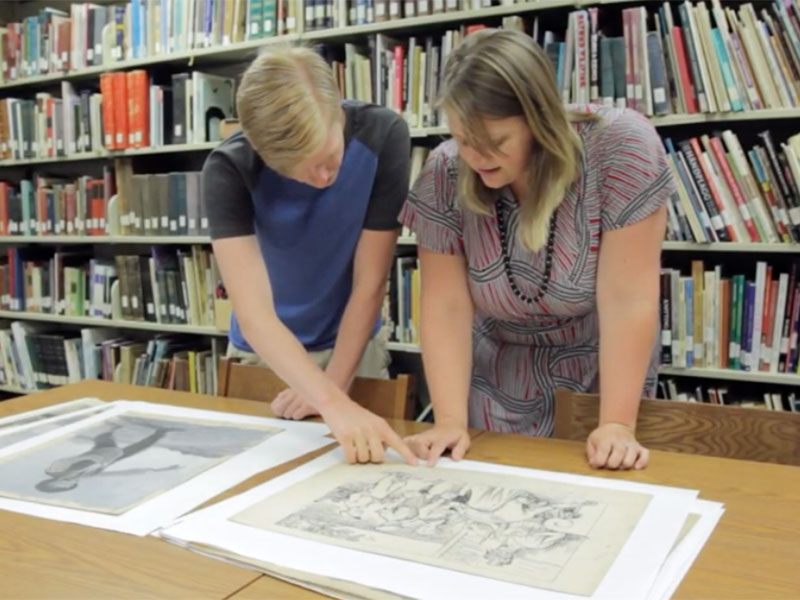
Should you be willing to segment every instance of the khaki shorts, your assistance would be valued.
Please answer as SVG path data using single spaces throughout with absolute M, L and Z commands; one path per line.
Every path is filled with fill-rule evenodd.
M 361 377 L 388 379 L 389 375 L 388 367 L 391 361 L 391 357 L 385 340 L 378 335 L 369 340 L 356 372 L 356 376 Z M 226 356 L 230 358 L 238 358 L 242 364 L 267 365 L 257 354 L 239 349 L 229 342 L 227 347 Z M 333 352 L 333 348 L 324 350 L 309 352 L 309 356 L 316 365 L 323 369 L 327 367 Z

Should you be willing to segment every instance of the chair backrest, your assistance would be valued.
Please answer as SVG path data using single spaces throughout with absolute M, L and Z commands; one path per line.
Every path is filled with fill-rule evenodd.
M 640 406 L 637 424 L 637 438 L 646 448 L 739 459 L 795 465 L 800 465 L 800 414 L 765 410 L 753 408 L 644 399 Z M 558 389 L 555 397 L 555 421 L 553 437 L 562 439 L 585 440 L 599 422 L 599 396 Z
M 260 401 L 271 402 L 277 394 L 288 387 L 272 370 L 265 366 L 241 364 L 236 359 L 222 358 L 219 364 L 217 395 L 221 396 Z M 350 397 L 363 406 L 383 418 L 409 419 L 413 418 L 412 387 L 412 378 L 407 375 L 398 375 L 396 379 L 355 378 L 350 391 Z

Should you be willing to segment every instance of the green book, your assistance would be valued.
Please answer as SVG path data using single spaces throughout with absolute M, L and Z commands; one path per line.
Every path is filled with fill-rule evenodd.
M 36 235 L 36 231 L 32 227 L 32 220 L 35 214 L 32 210 L 34 203 L 33 186 L 31 180 L 23 179 L 20 183 L 20 189 L 22 213 L 22 221 L 20 224 L 20 231 L 24 236 Z
M 262 9 L 262 37 L 271 37 L 277 34 L 277 0 L 262 0 L 263 4 Z
M 265 0 L 248 0 L 249 9 L 247 13 L 247 21 L 246 25 L 247 29 L 246 36 L 247 40 L 257 39 L 263 37 L 262 25 L 263 21 L 263 4 Z
M 736 275 L 732 277 L 733 284 L 732 297 L 730 333 L 730 338 L 731 348 L 729 362 L 729 367 L 737 370 L 741 369 L 740 354 L 741 356 L 742 326 L 744 305 L 745 279 L 744 275 Z

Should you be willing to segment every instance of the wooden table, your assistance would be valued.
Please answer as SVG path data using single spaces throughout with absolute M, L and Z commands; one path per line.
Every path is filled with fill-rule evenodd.
M 591 470 L 585 462 L 582 443 L 486 433 L 474 436 L 468 458 L 509 464 L 700 489 L 702 498 L 726 503 L 726 513 L 674 598 L 721 599 L 745 598 L 758 600 L 800 598 L 800 570 L 797 565 L 800 549 L 800 468 L 652 451 L 651 465 L 646 471 L 618 473 Z M 0 598 L 12 600 L 32 598 L 43 599 L 208 598 L 240 600 L 323 598 L 306 590 L 250 571 L 205 558 L 153 538 L 142 538 L 0 511 Z M 0 403 L 0 416 L 87 396 L 105 399 L 134 399 L 271 417 L 268 406 L 259 403 L 91 381 Z M 295 466 L 291 463 L 259 475 L 218 497 L 216 501 L 266 480 Z M 425 429 L 426 425 L 410 422 L 391 423 L 402 436 Z

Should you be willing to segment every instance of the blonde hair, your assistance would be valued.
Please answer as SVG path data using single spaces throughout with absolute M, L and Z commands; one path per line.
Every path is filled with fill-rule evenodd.
M 438 102 L 440 106 L 449 110 L 464 124 L 466 141 L 474 148 L 482 148 L 486 152 L 497 151 L 484 126 L 484 120 L 520 116 L 524 118 L 532 134 L 534 146 L 529 169 L 529 180 L 524 197 L 518 198 L 520 209 L 518 233 L 521 242 L 530 250 L 538 250 L 546 243 L 550 218 L 562 200 L 567 190 L 580 174 L 583 148 L 581 140 L 570 123 L 595 118 L 591 115 L 568 112 L 562 102 L 551 62 L 546 54 L 529 36 L 517 31 L 486 29 L 469 34 L 447 61 Z M 459 201 L 464 208 L 486 215 L 494 193 L 483 184 L 479 175 L 461 161 L 458 177 Z
M 299 46 L 275 46 L 265 50 L 251 63 L 245 72 L 237 93 L 237 109 L 244 134 L 256 151 L 267 164 L 278 172 L 285 173 L 324 144 L 334 120 L 339 117 L 341 109 L 341 95 L 330 67 L 322 57 L 311 49 Z

